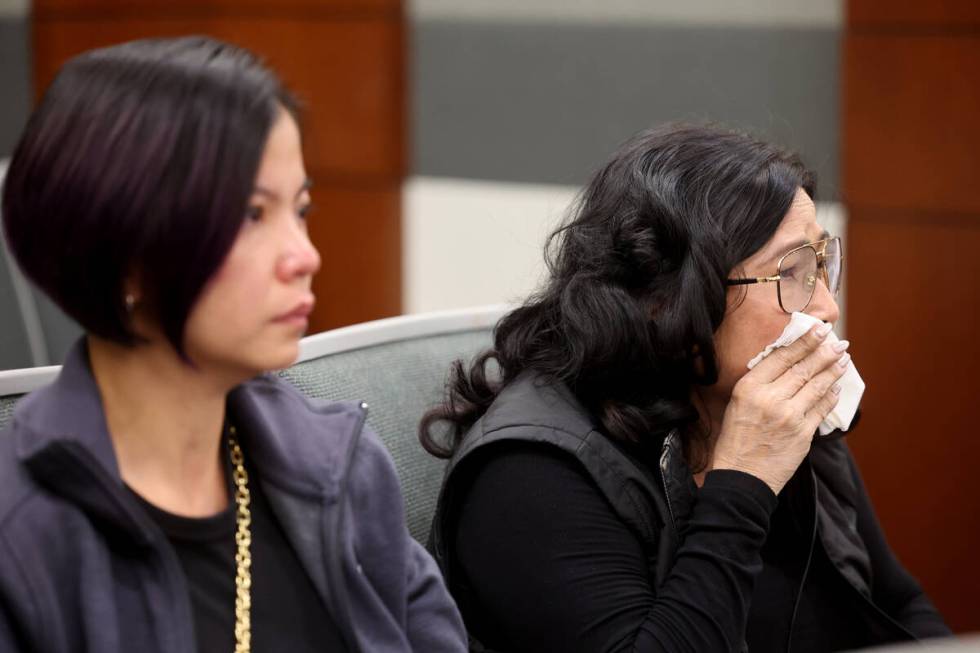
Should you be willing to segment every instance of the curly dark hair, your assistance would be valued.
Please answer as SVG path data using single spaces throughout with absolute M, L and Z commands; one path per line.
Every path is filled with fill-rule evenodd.
M 545 256 L 550 276 L 542 288 L 496 324 L 493 348 L 478 355 L 468 368 L 458 359 L 451 368 L 445 402 L 426 413 L 419 427 L 420 442 L 433 456 L 450 457 L 471 425 L 486 411 L 502 389 L 525 370 L 566 385 L 598 421 L 607 436 L 623 442 L 646 443 L 679 428 L 693 468 L 702 469 L 706 463 L 706 434 L 691 396 L 697 386 L 713 385 L 719 376 L 713 338 L 726 313 L 729 273 L 772 238 L 800 187 L 812 198 L 815 192 L 815 176 L 796 155 L 745 134 L 713 126 L 674 124 L 643 132 L 626 142 L 594 176 L 583 190 L 568 220 L 549 237 Z M 448 434 L 435 427 L 439 422 L 449 423 Z

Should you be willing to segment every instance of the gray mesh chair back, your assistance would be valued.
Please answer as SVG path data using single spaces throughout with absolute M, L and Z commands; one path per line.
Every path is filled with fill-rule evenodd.
M 5 370 L 35 366 L 44 366 L 62 361 L 70 346 L 79 336 L 81 329 L 41 292 L 31 286 L 16 264 L 5 240 L 4 230 L 0 227 L 0 370 Z M 0 190 L 3 186 L 8 161 L 0 158 Z
M 280 373 L 310 397 L 363 400 L 368 403 L 368 423 L 379 435 L 392 455 L 400 480 L 409 530 L 414 537 L 425 544 L 442 479 L 444 462 L 429 455 L 418 442 L 417 427 L 422 414 L 442 399 L 450 365 L 457 358 L 469 359 L 492 344 L 492 328 L 505 309 L 498 307 L 393 318 L 323 333 L 303 339 L 300 362 Z
M 11 417 L 16 403 L 26 394 L 51 382 L 55 379 L 61 366 L 40 367 L 8 370 L 0 370 L 0 432 L 4 428 Z
M 427 454 L 418 442 L 417 427 L 423 413 L 442 399 L 450 364 L 457 358 L 469 359 L 491 345 L 493 326 L 506 309 L 500 305 L 485 308 L 397 317 L 343 328 L 307 337 L 302 342 L 299 363 L 278 373 L 310 397 L 329 400 L 356 400 L 368 403 L 368 423 L 379 435 L 391 453 L 400 479 L 409 531 L 422 544 L 426 541 L 442 477 L 444 462 Z M 15 403 L 24 394 L 53 380 L 59 367 L 0 372 L 0 430 L 8 422 Z

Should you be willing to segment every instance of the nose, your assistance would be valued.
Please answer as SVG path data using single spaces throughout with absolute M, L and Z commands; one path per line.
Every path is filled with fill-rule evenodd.
M 805 312 L 825 322 L 836 324 L 840 317 L 839 308 L 835 298 L 831 293 L 822 278 L 818 278 L 811 300 Z
M 285 283 L 289 283 L 298 278 L 311 277 L 319 270 L 321 263 L 320 255 L 311 241 L 304 225 L 291 229 L 284 245 L 283 250 L 277 262 L 276 271 L 278 278 Z

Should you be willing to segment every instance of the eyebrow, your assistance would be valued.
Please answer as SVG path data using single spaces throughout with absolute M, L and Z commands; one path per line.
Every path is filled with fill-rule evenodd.
M 825 239 L 830 238 L 830 234 L 825 228 L 816 240 L 800 239 L 781 245 L 776 249 L 775 253 L 766 259 L 766 262 L 772 262 L 777 260 L 790 251 L 807 244 Z
M 280 199 L 278 193 L 260 186 L 256 186 L 253 190 L 253 194 L 257 194 L 265 196 L 275 200 L 276 199 Z M 312 179 L 307 178 L 296 193 L 294 197 L 298 197 L 303 193 L 311 189 L 313 185 Z

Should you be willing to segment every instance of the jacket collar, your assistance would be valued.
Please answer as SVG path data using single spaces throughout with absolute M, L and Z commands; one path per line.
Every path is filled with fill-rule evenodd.
M 18 458 L 23 462 L 30 462 L 53 446 L 70 443 L 71 447 L 85 449 L 91 462 L 98 466 L 99 473 L 119 480 L 119 470 L 105 420 L 100 393 L 89 364 L 87 341 L 82 337 L 70 350 L 58 376 L 53 383 L 30 394 L 17 405 L 13 418 Z
M 105 420 L 100 393 L 89 364 L 87 343 L 83 337 L 71 349 L 57 378 L 52 384 L 34 392 L 17 405 L 12 421 L 17 456 L 37 481 L 54 493 L 77 505 L 104 528 L 135 544 L 150 545 L 160 534 L 131 495 L 125 491 Z

